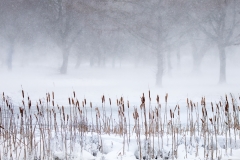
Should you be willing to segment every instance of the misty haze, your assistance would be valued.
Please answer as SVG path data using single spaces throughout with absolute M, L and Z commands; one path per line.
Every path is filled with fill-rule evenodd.
M 239 123 L 240 79 L 240 1 L 236 0 L 106 0 L 0 0 L 0 90 L 1 94 L 0 103 L 0 159 L 32 159 L 36 160 L 49 159 L 60 160 L 69 159 L 94 159 L 98 160 L 117 159 L 195 159 L 209 159 L 240 158 L 240 127 Z

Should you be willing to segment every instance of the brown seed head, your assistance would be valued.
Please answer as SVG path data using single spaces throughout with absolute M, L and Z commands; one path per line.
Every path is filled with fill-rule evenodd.
M 166 103 L 168 99 L 168 93 L 166 93 L 165 100 Z
M 68 97 L 69 105 L 71 105 L 71 99 L 69 98 Z
M 22 96 L 24 99 L 24 91 L 22 89 Z
M 156 99 L 158 104 L 159 102 L 159 95 L 158 94 Z

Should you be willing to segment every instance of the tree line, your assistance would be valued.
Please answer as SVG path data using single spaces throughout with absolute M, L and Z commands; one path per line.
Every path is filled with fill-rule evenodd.
M 179 58 L 179 51 L 182 46 L 188 44 L 192 47 L 192 51 L 194 70 L 198 71 L 205 53 L 215 45 L 220 62 L 219 69 L 219 83 L 226 83 L 226 57 L 227 59 L 226 47 L 240 44 L 240 1 L 236 0 L 196 0 L 192 1 L 178 0 L 149 0 L 147 1 L 131 0 L 33 0 L 1 0 L 0 5 L 0 39 L 6 50 L 5 63 L 8 69 L 12 70 L 12 63 L 14 59 L 16 45 L 21 45 L 27 50 L 31 50 L 36 44 L 46 40 L 52 43 L 60 49 L 62 56 L 62 62 L 59 73 L 66 74 L 68 69 L 69 57 L 73 55 L 73 50 L 76 54 L 76 68 L 80 66 L 84 54 L 88 56 L 90 65 L 104 66 L 110 56 L 113 68 L 117 60 L 121 62 L 122 58 L 128 56 L 128 51 L 133 47 L 139 46 L 139 52 L 134 54 L 137 64 L 140 57 L 149 56 L 154 57 L 157 69 L 156 78 L 156 85 L 162 86 L 162 81 L 163 73 L 166 67 L 163 63 L 168 62 L 168 68 L 171 68 L 170 57 L 170 52 L 175 52 Z M 150 52 L 142 52 L 141 47 L 149 48 Z

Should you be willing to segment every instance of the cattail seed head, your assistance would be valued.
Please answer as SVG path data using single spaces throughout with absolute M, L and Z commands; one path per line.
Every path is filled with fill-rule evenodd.
M 166 103 L 168 99 L 168 93 L 166 93 L 165 100 Z
M 102 103 L 105 103 L 105 98 L 103 94 L 102 99 Z
M 144 92 L 143 95 L 141 98 L 141 103 L 144 104 L 145 102 Z
M 71 105 L 71 99 L 69 98 L 68 97 L 69 105 Z
M 24 99 L 24 91 L 22 89 L 22 96 Z
M 72 97 L 72 104 L 75 105 L 74 99 Z
M 111 99 L 109 97 L 109 102 L 111 106 Z
M 84 101 L 82 101 L 82 105 L 84 108 L 85 104 Z
M 29 100 L 28 104 L 29 110 L 31 107 L 31 100 Z

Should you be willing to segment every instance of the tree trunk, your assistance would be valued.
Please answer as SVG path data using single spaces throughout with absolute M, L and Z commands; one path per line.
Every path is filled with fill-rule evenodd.
M 159 52 L 157 55 L 157 67 L 156 82 L 157 87 L 158 86 L 162 86 L 163 71 L 163 54 Z
M 75 64 L 75 69 L 78 69 L 81 64 L 81 58 L 80 54 L 78 54 L 77 59 L 76 66 Z
M 172 66 L 171 61 L 171 53 L 170 50 L 167 54 L 167 58 L 168 70 L 168 74 L 171 75 Z
M 201 57 L 199 54 L 201 54 L 198 49 L 198 48 L 195 43 L 193 39 L 191 44 L 192 48 L 192 52 L 193 64 L 193 68 L 192 72 L 195 73 L 199 73 L 200 71 Z
M 112 68 L 115 68 L 116 56 L 117 55 L 113 55 L 112 60 Z
M 179 69 L 180 67 L 181 58 L 180 51 L 180 47 L 177 51 L 177 55 L 176 53 L 177 57 L 177 63 Z
M 200 69 L 203 58 L 206 52 L 210 49 L 211 45 L 211 42 L 207 41 L 206 42 L 205 41 L 203 45 L 202 43 L 200 50 L 199 48 L 198 50 L 196 46 L 195 51 L 193 50 L 192 52 L 194 65 L 193 63 L 193 72 L 200 72 Z
M 14 45 L 15 45 L 13 40 L 12 42 L 11 40 L 10 45 L 7 57 L 7 64 L 8 70 L 12 70 L 12 62 L 14 51 Z
M 101 65 L 101 56 L 99 52 L 97 55 L 97 59 L 98 67 L 102 66 Z
M 219 79 L 219 83 L 226 83 L 226 60 L 225 47 L 221 45 L 218 45 L 219 52 L 220 64 L 220 68 Z
M 64 48 L 62 51 L 63 57 L 63 61 L 60 71 L 61 74 L 66 74 L 67 72 L 68 63 L 69 53 L 69 49 L 68 48 Z
M 90 60 L 90 67 L 93 67 L 94 65 L 94 55 L 91 55 Z

